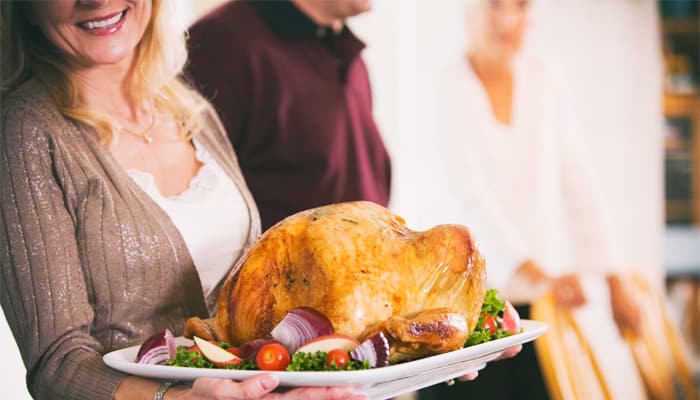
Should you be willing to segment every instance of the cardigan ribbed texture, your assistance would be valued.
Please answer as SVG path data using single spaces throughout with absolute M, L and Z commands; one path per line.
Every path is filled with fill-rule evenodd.
M 31 80 L 2 100 L 0 149 L 0 302 L 26 365 L 28 390 L 36 399 L 111 399 L 116 388 L 125 375 L 109 368 L 102 361 L 102 354 L 121 348 L 139 344 L 150 335 L 165 328 L 179 335 L 188 316 L 206 317 L 213 313 L 221 282 L 208 298 L 204 297 L 197 273 L 182 237 L 167 215 L 136 185 L 103 145 L 99 144 L 94 129 L 61 116 L 42 84 Z M 209 107 L 205 113 L 205 129 L 198 137 L 242 192 L 250 213 L 251 222 L 246 247 L 260 234 L 258 212 L 243 179 L 232 148 L 215 113 Z

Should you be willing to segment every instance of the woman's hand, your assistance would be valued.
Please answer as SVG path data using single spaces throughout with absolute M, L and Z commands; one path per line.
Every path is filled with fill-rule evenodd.
M 508 348 L 503 352 L 501 356 L 500 356 L 495 360 L 501 360 L 511 358 L 517 355 L 522 349 L 522 344 L 518 344 L 518 345 Z
M 195 380 L 193 386 L 188 389 L 173 388 L 166 393 L 165 400 L 250 400 L 254 399 L 275 400 L 313 400 L 317 399 L 336 400 L 346 399 L 353 400 L 363 400 L 367 397 L 363 395 L 355 395 L 350 388 L 341 387 L 327 388 L 301 388 L 282 393 L 271 393 L 279 384 L 278 378 L 272 375 L 259 375 L 240 382 L 226 379 L 202 378 Z
M 573 309 L 581 306 L 586 303 L 586 298 L 579 280 L 578 276 L 573 274 L 566 274 L 553 279 L 551 286 L 555 302 L 558 307 L 566 309 Z
M 522 349 L 522 343 L 517 345 L 509 348 L 504 351 L 502 355 L 498 357 L 495 361 L 511 358 L 517 355 Z M 478 371 L 475 371 L 458 378 L 457 379 L 462 382 L 471 381 L 478 377 Z
M 635 336 L 639 336 L 642 330 L 641 315 L 639 307 L 629 290 L 619 276 L 613 275 L 607 277 L 608 286 L 609 286 L 611 306 L 614 319 L 620 332 L 632 332 Z
M 556 277 L 551 277 L 540 268 L 537 263 L 531 260 L 526 260 L 517 269 L 515 275 L 533 285 L 545 285 L 550 288 L 555 300 L 556 305 L 561 308 L 568 309 L 578 308 L 586 303 L 586 299 L 581 285 L 578 276 L 571 274 L 567 274 Z
M 551 277 L 542 270 L 537 263 L 532 260 L 526 260 L 519 266 L 515 273 L 517 275 L 528 281 L 529 283 L 536 284 L 552 280 Z

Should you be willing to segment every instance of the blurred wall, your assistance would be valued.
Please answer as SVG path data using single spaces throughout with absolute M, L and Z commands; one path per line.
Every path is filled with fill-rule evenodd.
M 2 387 L 2 398 L 16 400 L 29 400 L 31 397 L 26 389 L 25 378 L 25 369 L 17 347 L 7 324 L 4 313 L 0 313 L 0 346 L 4 351 L 3 361 L 0 365 L 0 387 Z
M 608 213 L 617 228 L 616 240 L 629 267 L 636 268 L 660 290 L 663 282 L 662 251 L 664 228 L 663 187 L 662 76 L 663 72 L 656 1 L 646 0 L 589 1 L 551 1 L 535 1 L 534 40 L 559 60 L 568 73 L 578 109 L 582 130 L 586 134 L 587 144 L 597 163 L 597 168 L 608 206 Z

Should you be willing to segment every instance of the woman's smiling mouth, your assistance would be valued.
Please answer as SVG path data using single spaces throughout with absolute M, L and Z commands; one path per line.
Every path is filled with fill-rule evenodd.
M 91 33 L 100 34 L 105 34 L 112 33 L 119 29 L 123 23 L 128 10 L 126 9 L 122 11 L 102 18 L 85 21 L 77 24 L 78 27 Z

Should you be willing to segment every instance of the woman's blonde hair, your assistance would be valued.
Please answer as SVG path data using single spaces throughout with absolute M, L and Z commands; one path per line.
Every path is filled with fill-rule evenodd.
M 2 0 L 0 33 L 1 56 L 0 63 L 0 79 L 3 96 L 12 91 L 31 78 L 39 79 L 48 89 L 60 112 L 70 118 L 95 128 L 101 140 L 107 144 L 113 139 L 118 129 L 116 122 L 108 116 L 88 109 L 83 105 L 66 59 L 56 47 L 48 41 L 37 26 L 31 24 L 28 19 L 29 7 L 26 1 L 8 1 Z M 131 97 L 156 108 L 160 112 L 171 113 L 177 122 L 181 139 L 188 139 L 202 129 L 202 110 L 206 107 L 206 101 L 179 77 L 187 59 L 184 29 L 179 29 L 175 22 L 172 0 L 152 0 L 152 11 L 149 23 L 136 49 L 131 76 Z

